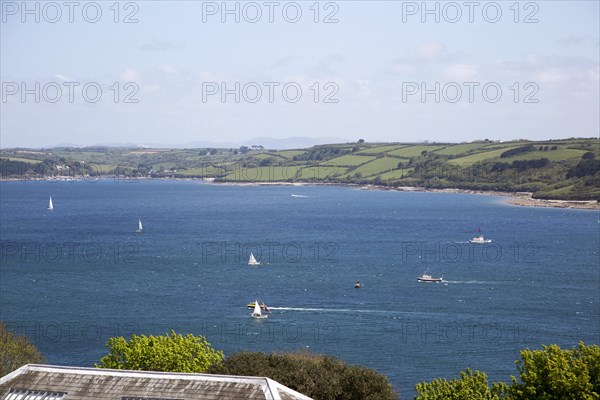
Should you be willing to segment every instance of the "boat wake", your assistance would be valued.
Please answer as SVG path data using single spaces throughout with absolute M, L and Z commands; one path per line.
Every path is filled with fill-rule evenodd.
M 307 198 L 310 196 L 303 195 L 291 194 L 291 197 L 303 198 Z
M 474 281 L 476 280 L 470 281 L 459 281 L 446 280 L 442 281 L 445 283 L 456 284 L 493 284 L 496 282 L 486 281 Z
M 376 310 L 354 309 L 343 309 L 321 308 L 311 308 L 289 307 L 268 307 L 272 310 L 296 311 L 320 312 L 335 312 L 346 313 L 350 312 L 355 313 L 389 313 L 389 311 L 383 310 Z
M 383 316 L 392 317 L 395 319 L 401 319 L 405 317 L 409 317 L 424 316 L 429 317 L 437 315 L 441 315 L 437 312 L 409 310 L 402 311 L 398 310 L 362 309 L 322 308 L 312 308 L 290 307 L 269 307 L 270 310 L 289 311 L 307 312 L 330 313 L 348 313 L 366 315 L 366 316 L 376 314 L 380 318 Z

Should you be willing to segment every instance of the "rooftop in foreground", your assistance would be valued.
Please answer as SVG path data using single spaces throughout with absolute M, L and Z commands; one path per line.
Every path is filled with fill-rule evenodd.
M 201 374 L 120 370 L 28 364 L 16 370 L 0 379 L 0 400 L 92 400 L 217 400 L 313 400 L 266 377 L 254 377 Z

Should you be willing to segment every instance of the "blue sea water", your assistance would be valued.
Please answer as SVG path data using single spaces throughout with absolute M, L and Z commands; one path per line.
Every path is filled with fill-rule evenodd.
M 373 368 L 387 375 L 404 399 L 414 393 L 414 383 L 439 377 L 455 378 L 465 368 L 484 370 L 494 382 L 517 374 L 513 361 L 519 358 L 519 350 L 554 343 L 570 348 L 580 342 L 600 344 L 600 214 L 595 211 L 516 207 L 499 197 L 456 194 L 371 191 L 337 187 L 281 187 L 209 185 L 194 181 L 117 181 L 106 180 L 87 182 L 1 182 L 0 187 L 0 319 L 16 332 L 27 335 L 53 364 L 91 366 L 106 354 L 105 341 L 113 335 L 187 333 L 206 336 L 213 346 L 229 354 L 235 351 L 305 350 L 335 355 L 343 360 Z M 246 304 L 258 298 L 264 300 L 273 312 L 267 320 L 251 320 Z M 467 243 L 479 226 L 493 242 L 484 246 Z M 428 284 L 415 280 L 423 272 L 445 277 L 446 283 Z M 250 251 L 263 263 L 259 268 L 246 265 Z M 144 223 L 144 233 L 136 235 L 138 217 Z M 50 194 L 54 201 L 55 211 L 46 210 Z M 357 279 L 363 283 L 362 289 L 353 289 Z

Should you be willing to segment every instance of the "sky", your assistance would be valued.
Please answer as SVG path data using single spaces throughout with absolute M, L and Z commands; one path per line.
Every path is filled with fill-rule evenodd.
M 501 140 L 524 139 L 538 140 L 598 136 L 600 131 L 599 1 L 416 1 L 259 1 L 255 2 L 147 1 L 85 1 L 29 2 L 0 0 L 0 147 L 46 147 L 64 144 L 83 146 L 99 144 L 176 145 L 214 143 L 249 144 L 255 138 L 305 137 L 323 141 L 417 141 L 460 142 L 484 139 Z

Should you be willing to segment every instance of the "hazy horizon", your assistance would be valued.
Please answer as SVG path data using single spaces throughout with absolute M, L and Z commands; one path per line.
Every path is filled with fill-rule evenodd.
M 277 139 L 269 138 L 261 138 L 275 141 L 248 140 L 238 143 L 234 142 L 226 143 L 204 142 L 174 143 L 95 143 L 87 145 L 80 145 L 73 143 L 59 143 L 55 145 L 45 146 L 26 146 L 0 147 L 1 150 L 20 149 L 25 149 L 38 150 L 58 148 L 92 148 L 96 147 L 117 148 L 137 148 L 160 149 L 184 149 L 207 148 L 217 148 L 224 149 L 245 146 L 249 147 L 254 145 L 261 146 L 265 149 L 280 150 L 287 150 L 303 148 L 308 148 L 317 145 L 335 145 L 349 143 L 356 143 L 358 140 L 345 140 L 341 139 L 332 141 L 322 140 L 318 138 L 281 138 Z M 377 140 L 365 142 L 371 144 L 390 144 L 394 143 L 409 144 L 447 144 L 454 145 L 477 142 L 483 142 L 486 140 L 493 142 L 520 142 L 529 140 L 533 143 L 538 142 L 549 142 L 576 139 L 599 139 L 596 137 L 563 137 L 565 138 L 543 139 L 538 139 L 532 140 L 524 138 L 516 138 L 509 140 L 478 139 L 471 141 L 431 141 L 427 140 L 411 141 L 379 141 Z M 301 140 L 307 142 L 306 146 L 298 144 Z

